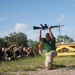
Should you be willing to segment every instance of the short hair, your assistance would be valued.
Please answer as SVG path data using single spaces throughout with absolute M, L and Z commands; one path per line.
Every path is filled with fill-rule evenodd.
M 46 33 L 46 35 L 49 35 L 49 33 Z

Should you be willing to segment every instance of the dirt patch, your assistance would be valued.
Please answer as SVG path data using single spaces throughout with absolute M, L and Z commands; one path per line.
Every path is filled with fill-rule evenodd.
M 6 72 L 6 74 L 6 75 L 10 74 L 17 75 L 75 75 L 75 70 L 73 69 L 62 68 L 58 69 L 48 70 L 45 68 L 43 69 L 38 69 L 35 71 L 24 71 L 12 72 Z M 1 75 L 5 75 L 5 74 L 1 74 Z
M 62 68 L 63 69 L 58 69 L 50 70 L 44 69 L 32 72 L 27 73 L 30 75 L 75 75 L 75 70 L 68 69 Z
M 70 66 L 66 65 L 55 65 L 55 68 L 52 70 L 47 70 L 47 68 L 39 69 L 38 69 L 35 71 L 30 72 L 29 70 L 28 74 L 31 75 L 75 75 L 75 65 L 68 65 Z

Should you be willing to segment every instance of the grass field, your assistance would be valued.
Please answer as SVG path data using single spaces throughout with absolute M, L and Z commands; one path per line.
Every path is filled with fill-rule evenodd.
M 7 72 L 12 72 L 25 71 L 36 71 L 34 70 L 41 68 L 42 70 L 45 66 L 44 67 L 45 54 L 41 55 L 43 56 L 29 57 L 25 58 L 21 58 L 17 60 L 9 61 L 0 61 L 0 73 Z M 75 56 L 60 56 L 62 57 L 56 56 L 54 59 L 54 68 L 58 69 L 59 68 L 63 68 L 64 67 L 68 69 L 75 69 Z M 10 75 L 11 75 L 11 74 L 7 74 Z M 26 75 L 28 74 L 23 74 Z M 13 75 L 14 74 L 12 74 L 12 75 Z

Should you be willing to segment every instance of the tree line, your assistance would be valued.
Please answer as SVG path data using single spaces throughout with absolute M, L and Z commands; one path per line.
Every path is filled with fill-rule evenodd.
M 34 41 L 30 39 L 28 41 L 27 36 L 25 33 L 21 32 L 18 33 L 14 32 L 12 33 L 9 34 L 9 35 L 2 38 L 0 38 L 0 47 L 9 47 L 10 45 L 19 46 L 23 45 L 25 47 L 32 46 L 35 47 L 33 46 L 37 47 L 39 43 L 39 41 Z
M 58 35 L 57 38 L 57 43 L 62 43 L 60 42 L 66 43 L 70 43 L 75 42 L 75 40 L 72 38 L 66 35 L 62 36 L 64 35 Z
M 2 38 L 0 38 L 0 47 L 9 47 L 11 45 L 21 46 L 22 44 L 25 48 L 26 47 L 30 46 L 35 47 L 33 46 L 38 47 L 39 41 L 34 41 L 31 39 L 29 39 L 28 41 L 27 36 L 25 33 L 21 32 L 18 33 L 14 32 L 12 33 L 9 34 L 9 35 Z M 70 37 L 66 35 L 62 36 L 64 35 L 58 35 L 56 39 L 56 42 L 59 43 L 59 42 L 70 43 L 74 42 L 73 38 Z

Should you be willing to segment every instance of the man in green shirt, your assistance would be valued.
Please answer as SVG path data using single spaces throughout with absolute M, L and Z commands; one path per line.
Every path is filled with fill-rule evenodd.
M 42 30 L 42 26 L 39 33 L 39 39 L 42 43 L 43 41 L 44 46 L 46 50 L 46 54 L 45 65 L 48 69 L 48 70 L 53 69 L 53 58 L 57 55 L 56 50 L 56 44 L 55 46 L 56 43 L 55 38 L 52 32 L 51 31 L 51 26 L 48 26 L 48 32 L 50 33 L 46 33 L 46 38 L 42 38 L 42 32 L 41 34 Z

